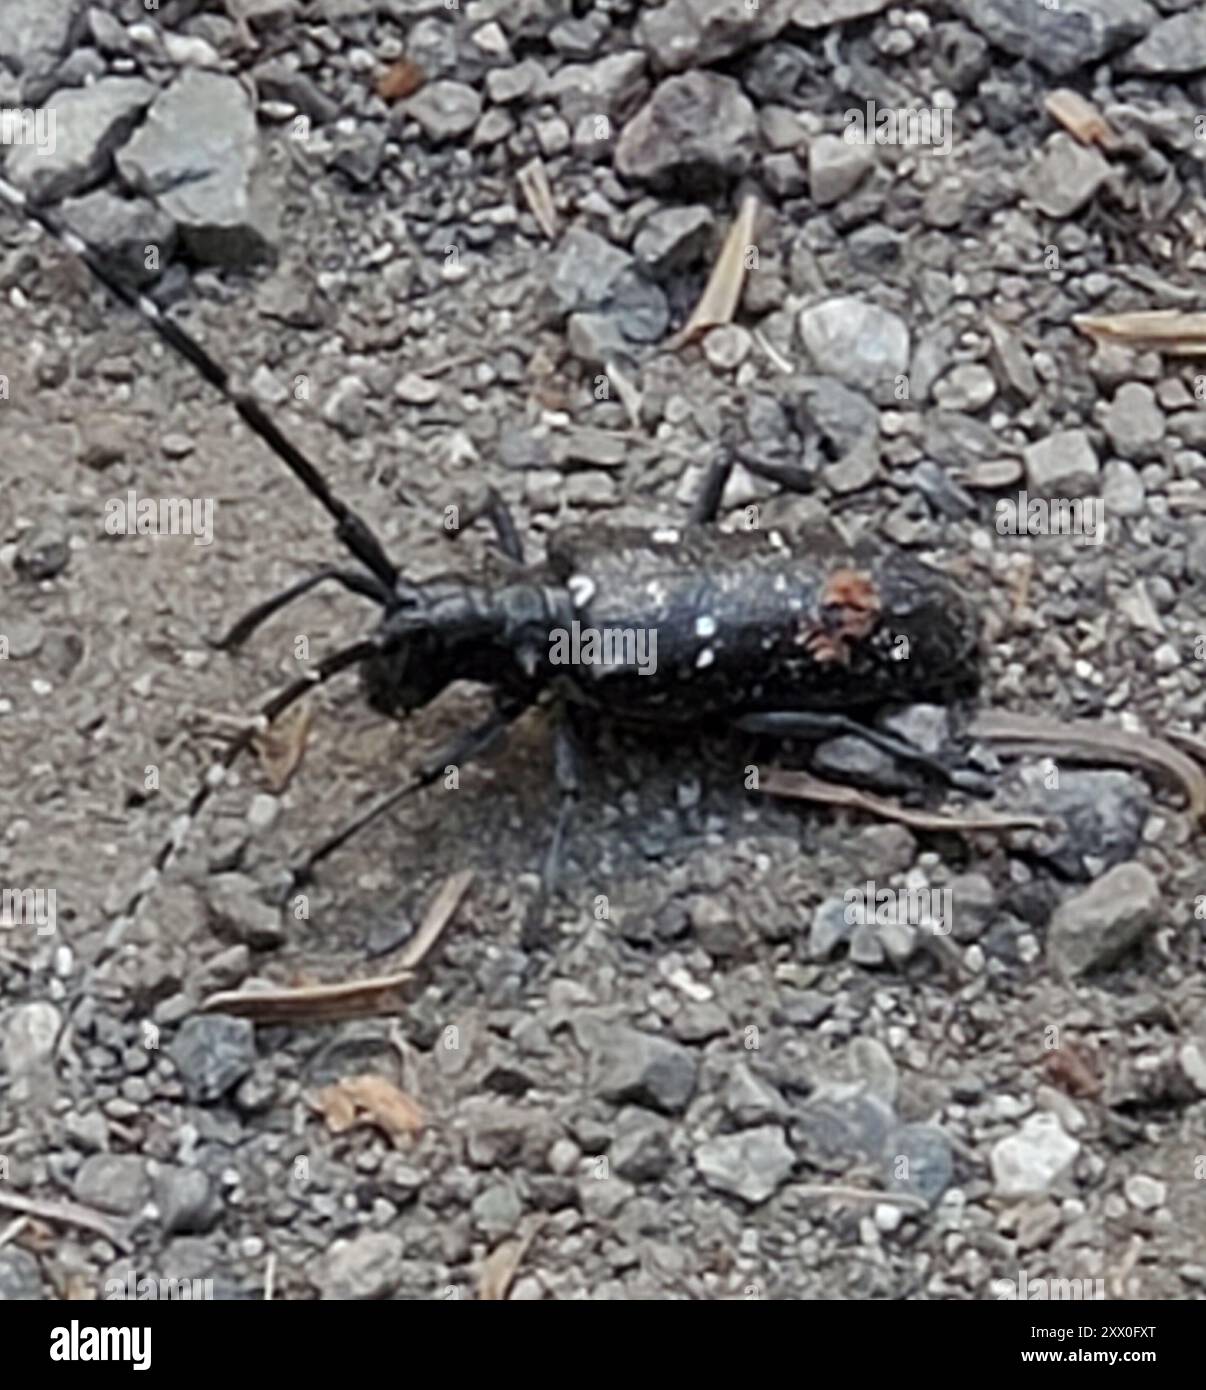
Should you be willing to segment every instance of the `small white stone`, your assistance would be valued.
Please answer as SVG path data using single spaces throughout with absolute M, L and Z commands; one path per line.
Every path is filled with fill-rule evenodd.
M 1007 1199 L 1047 1194 L 1071 1166 L 1081 1149 L 1079 1142 L 1067 1135 L 1054 1114 L 1038 1114 L 1030 1117 L 1016 1134 L 998 1141 L 990 1155 L 996 1195 Z
M 699 653 L 695 664 L 697 669 L 705 669 L 713 664 L 715 659 L 715 652 L 710 648 L 705 648 Z
M 563 1138 L 554 1142 L 549 1151 L 547 1158 L 548 1166 L 553 1173 L 562 1176 L 575 1170 L 582 1156 L 578 1146 L 571 1140 Z
M 695 627 L 695 635 L 701 638 L 709 638 L 715 635 L 716 629 L 716 624 L 714 618 L 709 615 L 703 615 L 696 620 Z
M 499 57 L 506 57 L 510 55 L 510 50 L 505 33 L 500 25 L 494 21 L 489 21 L 474 32 L 472 37 L 476 46 L 484 52 Z
M 1186 1043 L 1180 1050 L 1178 1056 L 1182 1070 L 1198 1092 L 1206 1096 L 1206 1054 L 1200 1044 L 1192 1041 Z
M 247 821 L 254 831 L 266 831 L 274 824 L 279 814 L 280 806 L 279 799 L 266 793 L 259 793 L 252 798 L 247 814 Z
M 879 1231 L 886 1234 L 891 1234 L 899 1228 L 904 1218 L 904 1213 L 899 1206 L 888 1203 L 879 1203 L 874 1210 L 874 1218 L 875 1224 Z
M 749 354 L 752 343 L 751 335 L 744 329 L 736 325 L 729 324 L 716 327 L 709 332 L 703 342 L 704 355 L 712 367 L 719 371 L 731 371 L 741 364 Z
M 411 372 L 401 377 L 394 387 L 394 395 L 403 403 L 417 405 L 426 405 L 435 401 L 440 393 L 440 387 L 437 381 L 424 377 L 417 373 Z
M 22 1075 L 50 1062 L 63 1022 L 60 1012 L 44 1000 L 14 1006 L 4 1017 L 2 1044 L 5 1063 L 10 1078 Z
M 1149 1212 L 1154 1211 L 1163 1206 L 1167 1197 L 1167 1188 L 1165 1184 L 1147 1174 L 1137 1173 L 1128 1177 L 1124 1184 L 1125 1195 L 1130 1205 L 1140 1211 Z

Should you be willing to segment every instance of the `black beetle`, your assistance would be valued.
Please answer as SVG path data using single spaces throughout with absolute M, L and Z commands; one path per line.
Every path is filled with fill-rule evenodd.
M 418 584 L 400 575 L 370 527 L 331 491 L 319 472 L 193 338 L 108 268 L 99 254 L 49 213 L 0 180 L 0 196 L 68 246 L 109 290 L 140 313 L 166 343 L 221 392 L 334 519 L 336 535 L 357 567 L 326 567 L 249 611 L 216 645 L 233 650 L 270 616 L 323 581 L 333 581 L 377 604 L 382 617 L 370 635 L 325 658 L 264 705 L 257 720 L 235 739 L 196 795 L 155 867 L 162 870 L 224 773 L 257 733 L 315 685 L 358 667 L 370 704 L 396 717 L 426 706 L 456 680 L 478 681 L 495 692 L 490 717 L 426 761 L 416 775 L 315 849 L 293 872 L 293 884 L 370 820 L 492 743 L 513 720 L 535 704 L 591 708 L 622 720 L 663 727 L 721 723 L 745 732 L 787 738 L 853 732 L 952 781 L 958 776 L 917 749 L 849 718 L 891 702 L 950 699 L 975 687 L 979 629 L 974 608 L 954 581 L 886 544 L 799 554 L 775 531 L 722 532 L 713 525 L 726 480 L 736 460 L 763 477 L 803 490 L 811 483 L 801 470 L 760 460 L 726 443 L 711 466 L 688 526 L 654 529 L 571 527 L 549 536 L 545 563 L 527 566 L 517 529 L 500 496 L 487 487 L 461 521 L 490 520 L 510 572 L 488 579 L 453 572 Z M 554 760 L 562 805 L 544 879 L 549 885 L 580 779 L 568 720 L 560 720 Z M 128 906 L 132 913 L 147 890 L 143 884 Z

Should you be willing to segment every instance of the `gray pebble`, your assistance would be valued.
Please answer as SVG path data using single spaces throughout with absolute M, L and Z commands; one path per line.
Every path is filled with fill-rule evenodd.
M 257 883 L 245 875 L 231 873 L 217 875 L 208 881 L 206 887 L 206 903 L 214 929 L 254 949 L 273 949 L 281 945 L 286 938 L 281 909 L 262 901 Z
M 339 1240 L 312 1265 L 312 1280 L 323 1300 L 339 1301 L 380 1299 L 389 1294 L 398 1284 L 402 1271 L 403 1242 L 399 1236 L 386 1232 L 375 1232 L 357 1236 L 350 1240 Z
M 88 1156 L 80 1165 L 74 1181 L 73 1194 L 77 1201 L 105 1212 L 131 1216 L 138 1212 L 151 1196 L 151 1185 L 144 1159 L 138 1156 L 101 1153 Z
M 795 1156 L 781 1127 L 773 1124 L 710 1140 L 698 1145 L 694 1152 L 695 1163 L 705 1181 L 716 1190 L 738 1197 L 753 1206 L 766 1202 L 790 1175 L 795 1163 Z
M 27 1251 L 12 1246 L 0 1250 L 0 1303 L 14 1301 L 42 1301 L 44 1297 L 40 1270 L 37 1260 Z
M 596 1074 L 595 1089 L 605 1099 L 630 1102 L 667 1113 L 675 1113 L 684 1109 L 696 1089 L 698 1070 L 695 1058 L 689 1050 L 671 1041 L 629 1028 L 619 1027 L 607 1032 L 595 1057 Z
M 1152 873 L 1141 862 L 1118 864 L 1089 887 L 1063 903 L 1052 917 L 1047 940 L 1048 957 L 1054 969 L 1067 978 L 1110 964 L 1158 922 L 1162 900 L 1160 888 Z
M 216 1014 L 190 1017 L 182 1026 L 168 1051 L 179 1072 L 189 1098 L 196 1103 L 207 1104 L 219 1099 L 252 1069 L 255 1059 L 254 1027 L 249 1020 Z

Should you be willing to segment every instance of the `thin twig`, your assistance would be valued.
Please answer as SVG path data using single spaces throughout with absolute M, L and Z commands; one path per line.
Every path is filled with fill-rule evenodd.
M 480 1301 L 505 1301 L 515 1275 L 532 1242 L 546 1219 L 541 1213 L 528 1218 L 523 1228 L 515 1238 L 497 1247 L 482 1262 L 479 1275 L 478 1296 Z
M 18 1236 L 29 1224 L 29 1217 L 23 1215 L 18 1217 L 7 1226 L 0 1234 L 0 1250 Z
M 805 1184 L 791 1186 L 790 1191 L 804 1197 L 891 1205 L 918 1212 L 928 1211 L 930 1204 L 923 1198 L 914 1194 L 877 1191 L 853 1187 Z
M 1066 721 L 1016 714 L 999 710 L 985 710 L 975 717 L 969 731 L 972 737 L 1022 751 L 1045 751 L 1052 755 L 1080 761 L 1087 760 L 1164 772 L 1181 786 L 1187 798 L 1189 811 L 1195 820 L 1206 819 L 1206 776 L 1193 760 L 1163 740 L 1096 721 Z M 1169 734 L 1191 750 L 1197 741 L 1185 735 Z
M 0 1192 L 0 1207 L 43 1219 L 50 1222 L 76 1226 L 97 1233 L 122 1250 L 129 1250 L 133 1245 L 125 1232 L 98 1212 L 73 1202 L 31 1199 L 16 1194 Z
M 400 1002 L 400 990 L 415 977 L 415 972 L 454 916 L 472 880 L 474 872 L 465 869 L 451 876 L 440 888 L 414 937 L 399 957 L 397 969 L 385 974 L 359 980 L 278 989 L 221 991 L 206 998 L 199 1007 L 199 1013 L 217 1012 L 267 1023 L 309 1020 L 333 1021 L 395 1012 Z
M 401 970 L 415 970 L 422 962 L 452 919 L 471 883 L 474 875 L 472 870 L 463 870 L 454 874 L 444 883 L 431 904 L 420 927 L 402 952 L 398 964 Z
M 746 252 L 753 242 L 759 204 L 757 198 L 751 195 L 745 198 L 726 238 L 703 293 L 686 325 L 664 344 L 666 350 L 673 351 L 692 341 L 709 328 L 730 323 L 740 301 L 746 278 Z
M 994 816 L 939 813 L 904 807 L 896 803 L 853 788 L 825 781 L 806 772 L 772 767 L 761 775 L 758 790 L 771 794 L 857 810 L 923 831 L 998 832 L 1022 828 L 1045 829 L 1050 822 L 1034 815 L 1014 815 Z
M 755 329 L 752 333 L 753 340 L 775 367 L 782 373 L 786 375 L 792 374 L 795 369 L 791 361 L 778 351 L 760 330 Z

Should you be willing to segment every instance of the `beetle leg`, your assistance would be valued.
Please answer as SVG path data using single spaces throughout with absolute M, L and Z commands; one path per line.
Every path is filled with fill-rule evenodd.
M 566 833 L 575 807 L 579 798 L 581 786 L 581 762 L 580 751 L 569 722 L 564 717 L 555 725 L 553 748 L 554 774 L 560 800 L 558 815 L 552 840 L 546 857 L 543 875 L 544 894 L 549 897 L 555 891 Z
M 553 731 L 553 752 L 554 776 L 559 795 L 558 816 L 543 868 L 539 890 L 526 911 L 521 931 L 521 946 L 529 950 L 548 944 L 545 930 L 547 905 L 556 890 L 564 845 L 569 825 L 581 792 L 581 747 L 575 732 L 575 716 L 568 705 L 563 705 Z
M 528 702 L 510 701 L 499 705 L 487 720 L 475 728 L 463 731 L 436 754 L 428 757 L 412 779 L 376 802 L 309 853 L 301 863 L 291 869 L 287 897 L 299 886 L 308 881 L 315 866 L 373 821 L 385 814 L 407 797 L 434 783 L 449 765 L 460 765 L 483 753 L 498 737 L 528 706 Z
M 946 767 L 943 763 L 912 744 L 859 723 L 841 713 L 786 711 L 745 715 L 734 721 L 735 727 L 744 732 L 790 738 L 817 740 L 843 734 L 856 736 L 887 753 L 925 769 L 949 784 L 960 786 L 965 784 L 960 774 Z
M 263 729 L 317 686 L 358 665 L 379 651 L 379 645 L 371 640 L 363 640 L 330 654 L 263 704 L 256 718 L 247 724 L 230 742 L 219 760 L 211 767 L 181 816 L 174 822 L 171 835 L 161 846 L 151 870 L 137 886 L 126 904 L 120 921 L 129 923 L 155 882 L 181 849 L 196 819 L 214 792 L 225 780 L 230 769 Z
M 448 532 L 450 539 L 455 539 L 463 529 L 480 519 L 486 519 L 494 529 L 499 547 L 505 556 L 521 566 L 524 562 L 522 541 L 509 506 L 493 486 L 485 486 L 473 496 L 460 504 L 460 527 Z
M 709 466 L 698 496 L 691 510 L 691 522 L 697 524 L 707 524 L 715 521 L 720 507 L 725 487 L 736 463 L 740 463 L 751 473 L 797 493 L 809 493 L 815 488 L 815 478 L 812 471 L 798 464 L 768 462 L 742 449 L 722 446 Z
M 708 524 L 715 521 L 723 493 L 736 461 L 733 452 L 722 447 L 709 465 L 698 495 L 690 510 L 690 519 L 693 524 Z

